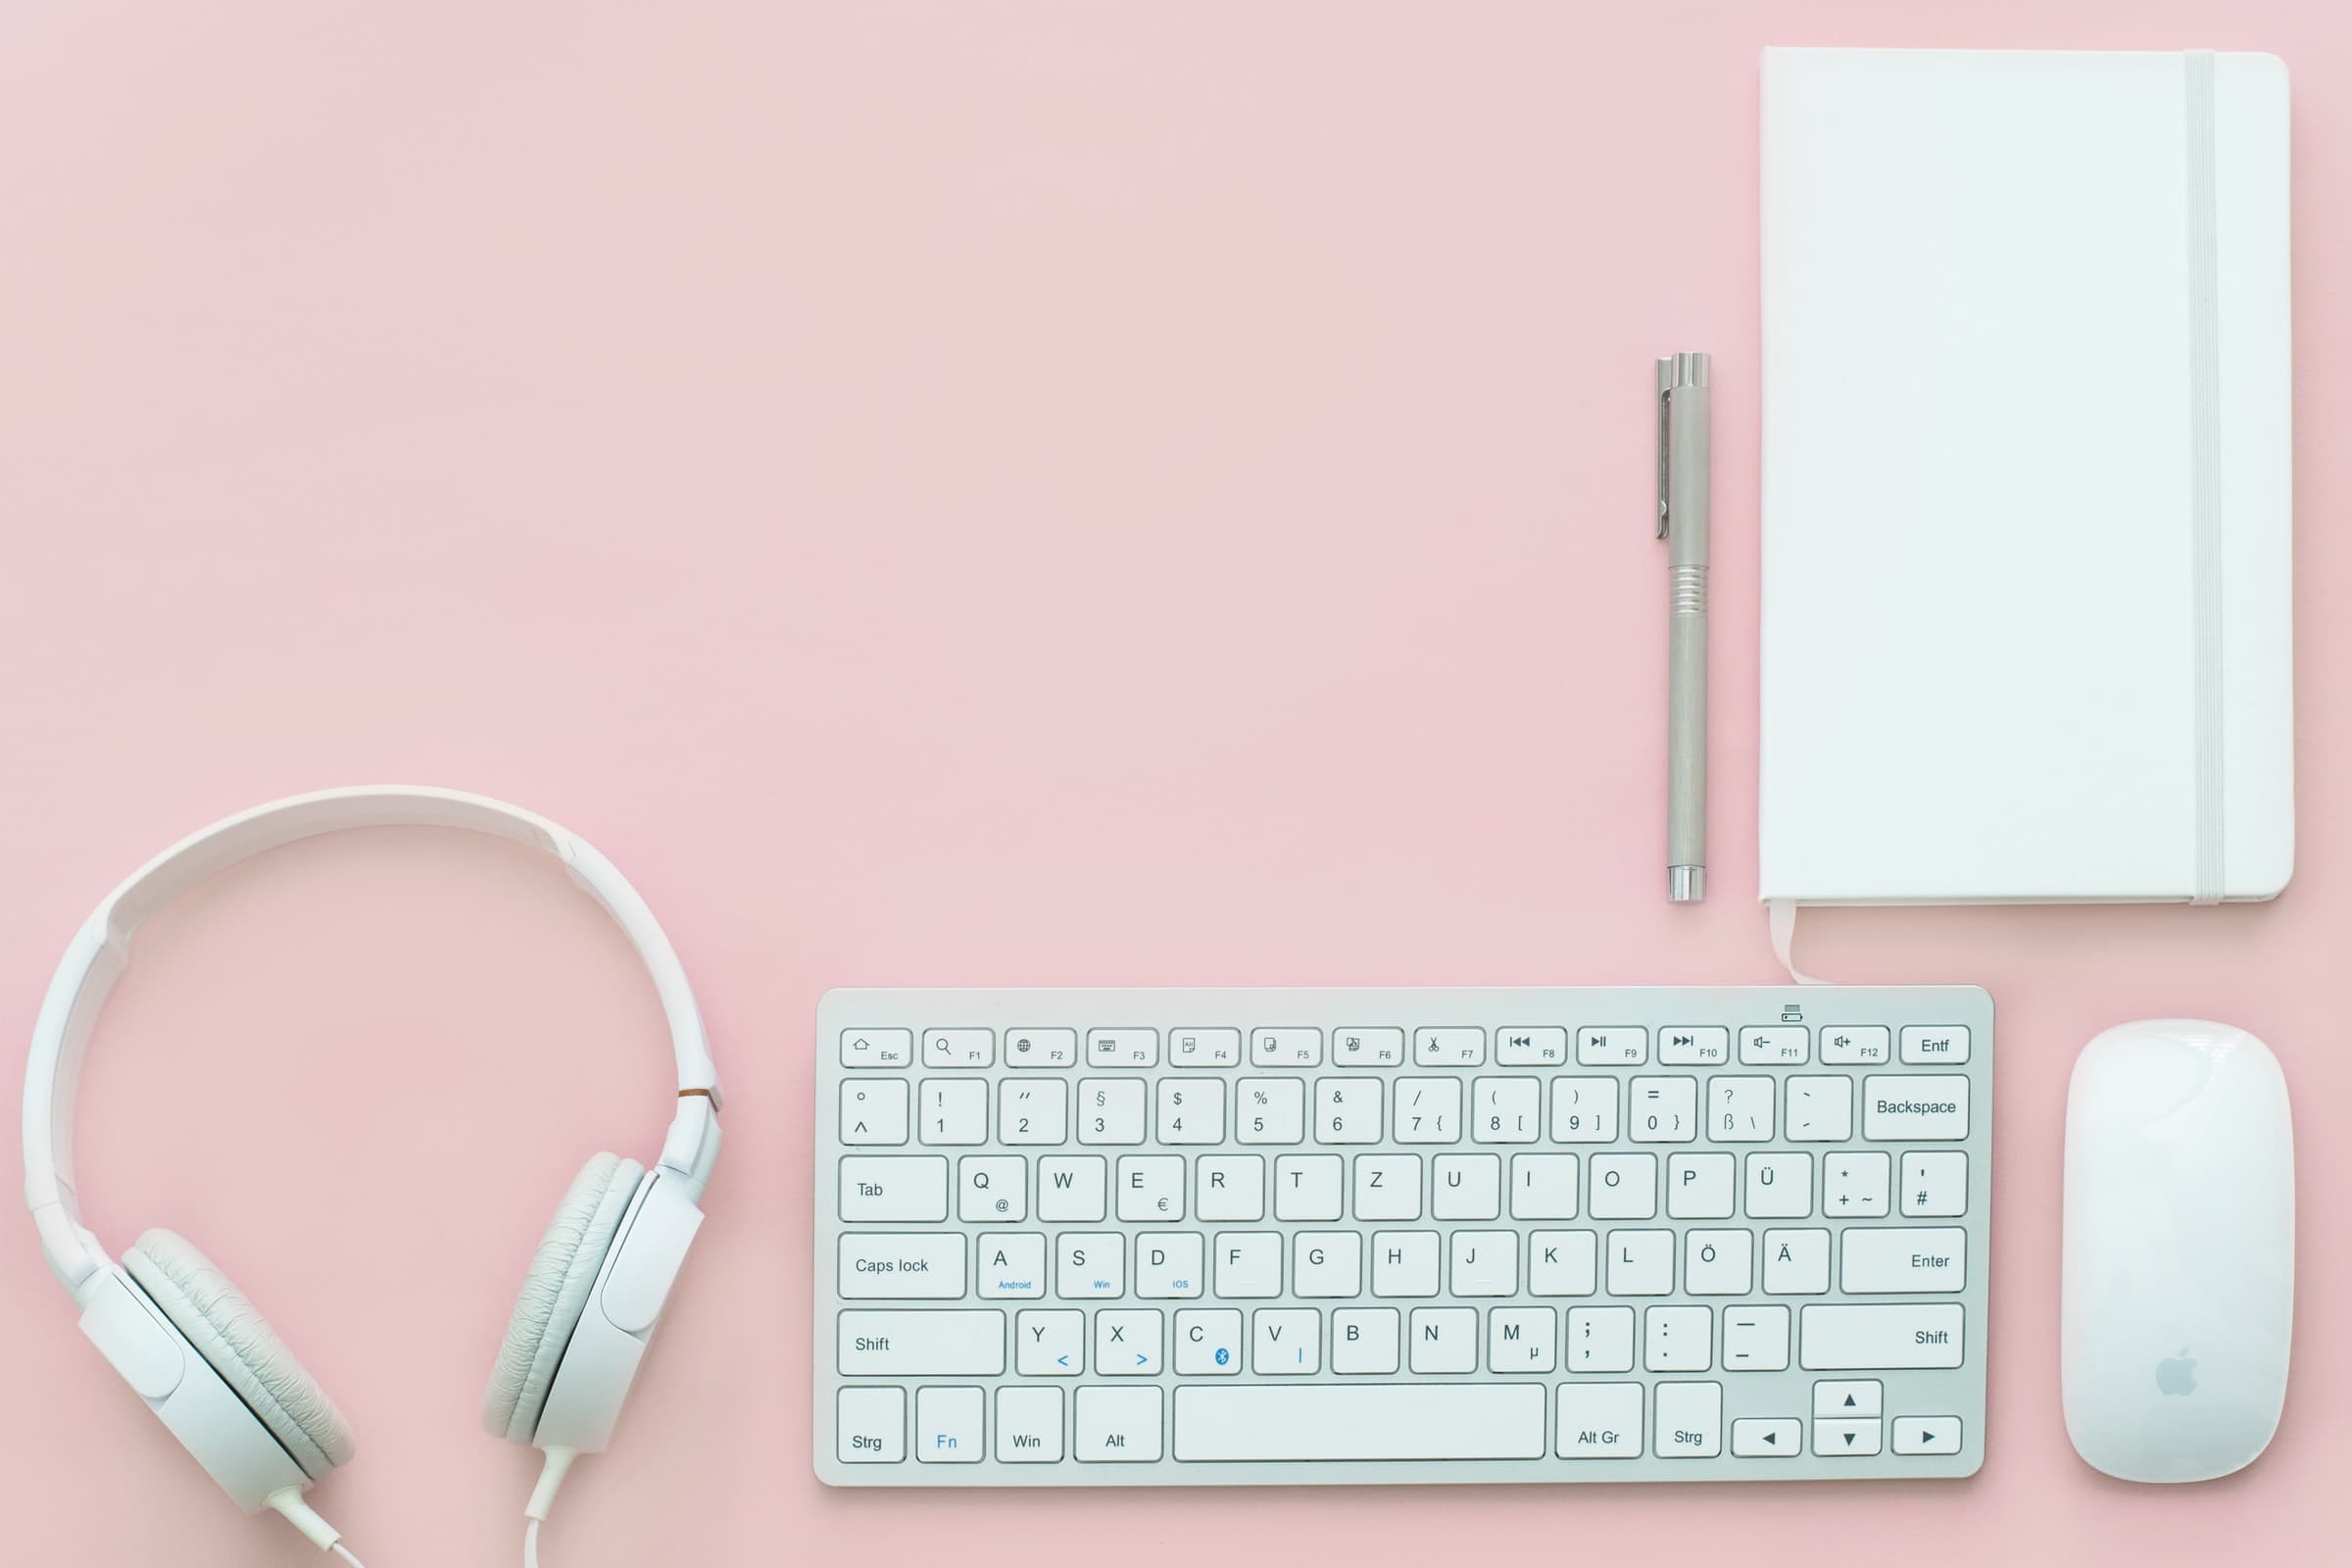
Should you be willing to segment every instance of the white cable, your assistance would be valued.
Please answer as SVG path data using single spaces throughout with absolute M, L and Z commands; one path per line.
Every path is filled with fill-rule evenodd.
M 527 1522 L 523 1540 L 523 1560 L 524 1568 L 539 1568 L 538 1543 L 541 1521 L 533 1519 Z
M 360 1559 L 338 1542 L 328 1548 L 331 1553 L 342 1558 L 354 1568 L 366 1568 Z

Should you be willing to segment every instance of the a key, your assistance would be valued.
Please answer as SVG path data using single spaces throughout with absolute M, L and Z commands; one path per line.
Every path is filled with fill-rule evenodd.
M 1383 1081 L 1375 1078 L 1327 1078 L 1316 1080 L 1315 1142 L 1332 1145 L 1374 1144 L 1382 1140 Z
M 1262 1376 L 1307 1376 L 1321 1370 L 1321 1313 L 1314 1309 L 1257 1309 L 1251 1315 L 1251 1370 Z
M 910 1298 L 956 1299 L 965 1293 L 965 1238 L 959 1234 L 887 1234 L 846 1233 L 840 1238 L 838 1295 L 845 1299 L 873 1298 Z
M 1544 1451 L 1545 1396 L 1542 1383 L 1482 1384 L 1199 1385 L 1176 1390 L 1173 1454 L 1183 1462 L 1539 1459 Z
M 1541 1133 L 1543 1093 L 1540 1081 L 1533 1078 L 1501 1078 L 1480 1077 L 1473 1084 L 1471 1134 L 1474 1142 L 1485 1144 L 1524 1144 L 1536 1142 Z
M 1460 1140 L 1461 1081 L 1456 1078 L 1402 1078 L 1396 1084 L 1395 1140 L 1406 1144 L 1450 1144 Z
M 841 1143 L 853 1147 L 905 1145 L 908 1135 L 910 1090 L 906 1079 L 880 1076 L 849 1079 L 843 1083 L 841 1097 Z
M 1789 1456 L 1802 1452 L 1802 1424 L 1794 1418 L 1747 1418 L 1732 1422 L 1733 1453 L 1738 1457 L 1766 1457 Z
M 1888 1212 L 1889 1155 L 1880 1152 L 1827 1153 L 1823 1159 L 1823 1209 L 1825 1216 L 1836 1218 L 1880 1217 Z
M 1196 1160 L 1195 1214 L 1200 1220 L 1217 1222 L 1256 1222 L 1264 1217 L 1266 1180 L 1264 1155 L 1254 1154 L 1199 1155 Z
M 1845 1077 L 1811 1076 L 1790 1078 L 1787 1081 L 1786 1135 L 1790 1142 L 1844 1142 L 1852 1136 L 1851 1107 L 1851 1081 Z
M 1012 1223 L 1026 1218 L 1026 1162 L 1022 1155 L 966 1155 L 958 1160 L 958 1218 L 967 1223 Z
M 1344 1162 L 1340 1155 L 1283 1155 L 1275 1161 L 1275 1218 L 1285 1221 L 1332 1221 L 1341 1218 L 1343 1202 Z
M 1065 1028 L 1007 1030 L 1004 1041 L 1004 1060 L 1007 1068 L 1065 1068 L 1074 1064 L 1077 1058 L 1078 1041 L 1076 1030 Z
M 1332 1054 L 1333 1065 L 1344 1067 L 1383 1067 L 1401 1065 L 1404 1054 L 1404 1031 L 1400 1028 L 1363 1028 L 1334 1032 Z
M 1474 1372 L 1478 1362 L 1478 1310 L 1467 1307 L 1429 1307 L 1412 1309 L 1408 1322 L 1409 1365 L 1415 1374 Z
M 1157 1087 L 1157 1141 L 1167 1145 L 1199 1145 L 1223 1143 L 1225 1135 L 1225 1083 L 1219 1078 L 1169 1078 L 1160 1080 Z
M 1638 1459 L 1642 1455 L 1643 1386 L 1638 1383 L 1583 1384 L 1571 1382 L 1560 1386 L 1556 1450 L 1562 1458 Z
M 1649 1219 L 1657 1213 L 1658 1162 L 1654 1153 L 1628 1153 L 1594 1154 L 1589 1157 L 1588 1212 L 1595 1219 Z
M 995 1057 L 995 1040 L 993 1031 L 985 1028 L 948 1028 L 925 1030 L 923 1037 L 923 1059 L 925 1067 L 942 1068 L 979 1068 L 991 1065 Z
M 1154 1028 L 1097 1028 L 1088 1030 L 1086 1038 L 1087 1066 L 1140 1069 L 1156 1065 L 1158 1058 L 1158 1034 Z
M 1666 1176 L 1667 1210 L 1670 1218 L 1728 1219 L 1734 1214 L 1735 1156 L 1727 1153 L 1679 1153 L 1668 1157 Z
M 1204 1239 L 1197 1232 L 1145 1232 L 1136 1237 L 1135 1295 L 1140 1298 L 1193 1298 L 1203 1295 Z
M 1646 1028 L 1639 1026 L 1617 1026 L 1613 1027 L 1583 1027 L 1578 1029 L 1576 1038 L 1578 1060 L 1581 1065 L 1606 1067 L 1641 1065 L 1647 1060 L 1648 1039 Z
M 1059 1145 L 1067 1140 L 1067 1084 L 1059 1080 L 1006 1082 L 999 1090 L 999 1142 L 1011 1146 Z
M 1281 1295 L 1283 1237 L 1275 1232 L 1220 1232 L 1212 1239 L 1215 1255 L 1214 1290 L 1219 1298 L 1240 1299 L 1272 1298 Z
M 1005 1386 L 997 1390 L 997 1427 L 996 1457 L 1000 1463 L 1055 1463 L 1063 1457 L 1062 1396 L 1057 1388 Z
M 1964 1076 L 1867 1076 L 1861 1085 L 1864 1104 L 1863 1137 L 1870 1141 L 1954 1141 L 1968 1137 L 1970 1081 Z
M 1630 1136 L 1635 1143 L 1680 1143 L 1692 1141 L 1696 1135 L 1697 1080 L 1686 1077 L 1635 1077 L 1629 1085 Z
M 976 1079 L 925 1079 L 919 1092 L 918 1134 L 921 1143 L 938 1146 L 978 1145 L 988 1140 L 988 1081 Z
M 1014 1326 L 1016 1366 L 1021 1377 L 1076 1377 L 1085 1370 L 1085 1312 L 1067 1309 L 1041 1309 L 1019 1311 Z
M 1253 1031 L 1250 1038 L 1250 1057 L 1252 1065 L 1260 1067 L 1311 1067 L 1321 1064 L 1322 1037 L 1319 1028 L 1261 1028 Z
M 902 1462 L 905 1456 L 906 1427 L 906 1391 L 895 1387 L 857 1386 L 840 1390 L 837 1407 L 837 1457 L 844 1463 L 877 1464 Z
M 1962 1363 L 1962 1306 L 1948 1303 L 1856 1304 L 1807 1304 L 1799 1312 L 1799 1365 L 1815 1371 L 1959 1367 Z
M 1510 1183 L 1512 1218 L 1525 1220 L 1576 1218 L 1578 1210 L 1578 1166 L 1575 1154 L 1542 1154 L 1524 1153 L 1512 1155 Z
M 1730 1372 L 1786 1370 L 1788 1360 L 1790 1315 L 1786 1304 L 1727 1306 L 1722 1313 L 1723 1368 Z
M 1296 1145 L 1303 1141 L 1305 1085 L 1302 1080 L 1292 1078 L 1248 1078 L 1236 1084 L 1234 1142 L 1245 1145 Z
M 1063 1299 L 1116 1298 L 1124 1294 L 1125 1268 L 1125 1235 L 1117 1232 L 1071 1233 L 1056 1238 L 1056 1295 Z
M 1500 1212 L 1501 1160 L 1493 1154 L 1466 1155 L 1438 1155 L 1434 1161 L 1432 1207 L 1434 1217 L 1443 1220 L 1494 1220 Z
M 1107 1167 L 1102 1155 L 1048 1156 L 1039 1160 L 1037 1207 L 1039 1218 L 1048 1222 L 1101 1222 L 1106 1215 Z
M 1498 1375 L 1549 1374 L 1555 1369 L 1558 1334 L 1556 1309 L 1549 1307 L 1495 1307 L 1489 1315 L 1488 1367 Z
M 1170 1066 L 1181 1068 L 1222 1068 L 1238 1064 L 1241 1058 L 1241 1031 L 1231 1028 L 1201 1028 L 1170 1031 L 1168 1057 Z
M 1756 1152 L 1745 1155 L 1745 1185 L 1743 1212 L 1750 1219 L 1810 1217 L 1812 1210 L 1812 1155 L 1801 1152 Z
M 1900 1031 L 1901 1059 L 1905 1065 L 1963 1064 L 1969 1060 L 1970 1033 L 1965 1026 L 1906 1026 Z
M 1617 1230 L 1607 1233 L 1608 1262 L 1607 1268 L 1608 1294 L 1620 1297 L 1664 1296 L 1673 1290 L 1675 1232 L 1668 1230 Z
M 1685 1233 L 1684 1292 L 1696 1297 L 1747 1295 L 1751 1291 L 1753 1237 L 1747 1230 L 1722 1229 L 1691 1230 Z
M 1331 1366 L 1334 1373 L 1344 1375 L 1389 1375 L 1399 1369 L 1398 1342 L 1401 1316 L 1396 1308 L 1360 1308 L 1335 1311 L 1332 1317 Z
M 1575 1144 L 1606 1144 L 1616 1142 L 1618 1123 L 1618 1079 L 1562 1075 L 1552 1078 L 1550 1096 L 1551 1126 L 1550 1135 L 1552 1142 Z
M 840 1218 L 849 1221 L 944 1221 L 948 1213 L 949 1163 L 944 1156 L 906 1155 L 902 1156 L 844 1156 L 841 1162 L 839 1193 Z
M 1885 1026 L 1823 1026 L 1820 1040 L 1820 1059 L 1826 1065 L 1886 1065 L 1890 1057 L 1889 1030 Z
M 1664 1065 L 1716 1066 L 1726 1064 L 1730 1057 L 1730 1031 L 1722 1026 L 1682 1026 L 1661 1029 L 1658 1041 L 1658 1060 Z
M 1143 1385 L 1120 1388 L 1080 1388 L 1075 1398 L 1073 1456 L 1081 1463 L 1151 1463 L 1162 1456 L 1164 1410 L 1162 1390 L 1155 1386 Z
M 1590 1231 L 1541 1230 L 1529 1234 L 1528 1295 L 1540 1297 L 1581 1297 L 1592 1295 L 1596 1288 L 1596 1235 Z
M 1507 1297 L 1516 1293 L 1518 1233 L 1514 1231 L 1455 1231 L 1450 1238 L 1449 1289 L 1458 1298 Z
M 1775 1124 L 1775 1080 L 1768 1077 L 1717 1076 L 1708 1081 L 1707 1138 L 1717 1143 L 1746 1143 L 1767 1142 L 1772 1138 Z
M 1854 1228 L 1841 1232 L 1840 1288 L 1848 1295 L 1898 1294 L 1956 1294 L 1965 1288 L 1967 1236 L 1962 1228 Z
M 1352 1218 L 1363 1221 L 1419 1220 L 1422 1212 L 1422 1156 L 1417 1154 L 1360 1154 L 1353 1156 L 1353 1184 Z
M 1119 1157 L 1116 1169 L 1116 1212 L 1119 1220 L 1134 1222 L 1174 1222 L 1184 1217 L 1185 1158 L 1172 1155 L 1128 1155 Z
M 1243 1313 L 1231 1308 L 1181 1310 L 1175 1315 L 1175 1372 L 1188 1376 L 1235 1376 L 1243 1370 L 1242 1345 Z
M 1689 1372 L 1712 1369 L 1712 1310 L 1703 1306 L 1650 1306 L 1643 1310 L 1644 1369 L 1654 1372 Z
M 1294 1239 L 1292 1294 L 1302 1298 L 1353 1298 L 1361 1293 L 1363 1236 L 1355 1231 L 1298 1232 Z
M 1162 1355 L 1162 1313 L 1156 1309 L 1103 1309 L 1095 1313 L 1095 1367 L 1100 1376 L 1156 1376 L 1160 1372 Z
M 1956 1217 L 1965 1213 L 1967 1205 L 1967 1153 L 1956 1151 L 1913 1151 L 1902 1153 L 1900 1168 L 1900 1212 L 1907 1217 Z
M 985 1400 L 982 1390 L 975 1388 L 925 1387 L 917 1390 L 914 1446 L 915 1459 L 925 1463 L 979 1463 L 983 1457 L 983 1435 Z
M 1564 1028 L 1553 1026 L 1507 1028 L 1496 1031 L 1495 1044 L 1495 1062 L 1504 1066 L 1525 1065 L 1557 1066 L 1566 1063 L 1568 1048 L 1568 1034 Z
M 1633 1369 L 1637 1314 L 1631 1306 L 1575 1307 L 1568 1311 L 1566 1338 L 1567 1370 L 1574 1373 L 1624 1373 Z
M 1877 1418 L 1883 1414 L 1884 1384 L 1876 1379 L 1859 1380 L 1823 1380 L 1815 1384 L 1813 1413 L 1817 1418 L 1854 1419 Z
M 839 1041 L 839 1054 L 842 1065 L 847 1068 L 900 1068 L 910 1064 L 912 1049 L 912 1032 L 903 1028 L 842 1030 Z M 902 1415 L 901 1438 L 904 1432 Z
M 1722 1449 L 1722 1385 L 1710 1382 L 1661 1383 L 1654 1388 L 1653 1451 L 1659 1458 L 1707 1458 L 1719 1455 Z
M 1469 1067 L 1483 1064 L 1486 1053 L 1485 1031 L 1478 1028 L 1446 1027 L 1417 1029 L 1414 1033 L 1414 1057 L 1416 1065 L 1432 1067 Z
M 843 1309 L 837 1316 L 837 1369 L 843 1376 L 997 1376 L 1004 1367 L 1005 1313 L 1000 1309 Z
M 1740 1064 L 1751 1066 L 1796 1065 L 1808 1062 L 1810 1054 L 1810 1037 L 1808 1029 L 1803 1025 L 1743 1026 L 1738 1034 Z
M 1440 1260 L 1438 1233 L 1425 1231 L 1378 1231 L 1373 1234 L 1372 1295 L 1381 1298 L 1423 1298 L 1435 1296 L 1439 1290 Z
M 983 1298 L 1036 1298 L 1045 1295 L 1047 1252 L 1046 1237 L 1036 1233 L 981 1233 L 975 1240 L 976 1294 Z
M 1830 1252 L 1830 1232 L 1817 1229 L 1768 1230 L 1763 1233 L 1763 1291 L 1769 1295 L 1825 1295 L 1829 1288 Z
M 1083 1079 L 1078 1086 L 1077 1141 L 1083 1145 L 1128 1146 L 1144 1143 L 1146 1128 L 1146 1085 L 1141 1079 Z

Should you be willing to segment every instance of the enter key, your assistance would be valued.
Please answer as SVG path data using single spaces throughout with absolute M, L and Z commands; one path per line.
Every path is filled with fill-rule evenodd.
M 1842 1234 L 1840 1288 L 1849 1295 L 1895 1294 L 1950 1294 L 1966 1287 L 1966 1232 L 1960 1228 L 1847 1228 Z

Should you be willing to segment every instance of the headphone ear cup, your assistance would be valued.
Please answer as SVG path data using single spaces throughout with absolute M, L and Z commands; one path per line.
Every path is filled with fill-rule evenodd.
M 123 1259 L 123 1266 L 142 1291 L 191 1344 L 310 1478 L 317 1480 L 352 1458 L 356 1445 L 339 1410 L 254 1306 L 208 1257 L 177 1233 L 156 1228 L 141 1235 Z
M 527 1444 L 532 1441 L 555 1374 L 587 1303 L 590 1291 L 645 1172 L 640 1163 L 602 1152 L 591 1158 L 566 1191 L 528 1267 L 483 1403 L 484 1424 L 494 1436 Z

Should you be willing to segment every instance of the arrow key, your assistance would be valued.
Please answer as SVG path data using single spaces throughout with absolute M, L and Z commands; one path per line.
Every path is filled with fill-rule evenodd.
M 1893 1452 L 1905 1455 L 1940 1455 L 1957 1454 L 1961 1447 L 1962 1424 L 1958 1416 L 1907 1416 L 1891 1421 Z
M 1802 1449 L 1802 1424 L 1794 1418 L 1743 1418 L 1732 1422 L 1732 1451 L 1736 1457 L 1774 1457 L 1798 1455 Z
M 1813 1414 L 1818 1419 L 1862 1420 L 1879 1418 L 1883 1413 L 1882 1399 L 1883 1384 L 1875 1380 L 1837 1380 L 1816 1382 Z
M 1815 1455 L 1837 1457 L 1877 1455 L 1882 1449 L 1882 1424 L 1879 1420 L 1816 1419 L 1813 1424 Z

